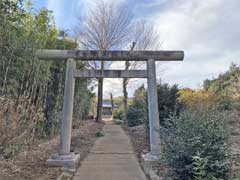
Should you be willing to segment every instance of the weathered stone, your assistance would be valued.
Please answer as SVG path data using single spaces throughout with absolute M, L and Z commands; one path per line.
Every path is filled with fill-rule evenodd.
M 157 92 L 156 79 L 156 74 L 155 61 L 152 59 L 151 59 L 147 62 L 148 82 L 148 107 L 149 119 L 150 139 L 150 145 L 151 155 L 159 155 L 160 153 L 160 141 L 159 132 L 158 132 L 160 128 L 159 121 L 158 102 Z
M 76 70 L 75 77 L 84 78 L 147 78 L 147 71 L 145 70 L 102 70 Z
M 71 179 L 73 175 L 73 173 L 64 172 L 56 179 L 59 180 L 71 180 Z
M 50 166 L 56 166 L 63 167 L 69 171 L 69 172 L 72 171 L 76 171 L 77 168 L 79 164 L 80 159 L 80 155 L 78 154 L 71 153 L 67 155 L 62 155 L 56 154 L 50 159 L 47 160 L 47 164 Z
M 158 166 L 159 157 L 155 155 L 152 155 L 149 153 L 145 154 L 142 154 L 142 159 L 141 163 L 144 171 L 146 175 L 147 174 L 149 176 L 150 180 L 162 180 L 162 178 L 157 175 L 153 169 L 153 167 Z
M 71 135 L 72 125 L 73 102 L 74 98 L 74 94 L 75 80 L 74 76 L 76 67 L 76 63 L 74 59 L 68 59 L 67 61 L 67 65 L 65 81 L 64 96 L 63 108 L 63 112 L 61 126 L 60 143 L 60 147 L 59 154 L 62 155 L 68 155 L 70 152 Z
M 108 61 L 148 61 L 149 59 L 153 59 L 156 61 L 182 61 L 184 57 L 184 52 L 182 51 L 113 51 L 85 50 L 39 50 L 35 53 L 38 58 L 48 60 L 48 59 L 53 60 L 59 59 L 60 60 L 64 60 L 70 58 L 77 60 L 85 61 L 98 60 L 103 61 L 101 60 Z

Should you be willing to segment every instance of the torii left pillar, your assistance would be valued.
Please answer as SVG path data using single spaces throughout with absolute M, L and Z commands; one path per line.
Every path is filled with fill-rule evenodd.
M 60 146 L 58 154 L 55 154 L 51 159 L 47 160 L 48 165 L 58 166 L 62 166 L 66 168 L 75 170 L 78 164 L 80 159 L 80 155 L 73 152 L 70 152 L 71 139 L 72 121 L 73 107 L 74 95 L 75 79 L 74 74 L 75 76 L 76 67 L 76 63 L 74 59 L 68 59 L 67 62 L 66 74 L 65 79 L 64 97 L 63 106 L 63 110 L 61 126 L 60 142 Z

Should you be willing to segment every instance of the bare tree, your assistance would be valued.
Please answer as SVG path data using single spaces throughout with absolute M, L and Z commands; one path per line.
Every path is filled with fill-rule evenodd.
M 126 115 L 128 107 L 128 96 L 127 87 L 129 80 L 129 78 L 123 78 L 123 100 L 124 114 L 124 118 L 125 124 L 127 120 Z M 126 60 L 125 63 L 125 70 L 130 70 L 128 69 L 132 66 L 131 65 L 130 61 Z M 133 51 L 134 48 L 136 44 L 137 43 L 133 42 L 130 48 L 130 51 Z
M 160 40 L 160 36 L 154 25 L 149 22 L 144 21 L 146 20 L 140 20 L 142 21 L 138 21 L 133 27 L 133 42 L 130 48 L 130 51 L 137 50 L 155 50 L 160 48 L 161 44 Z M 129 82 L 130 79 L 128 78 L 124 78 L 123 81 L 123 101 L 124 113 L 124 117 L 125 123 L 127 122 L 126 113 L 127 113 L 128 105 L 128 97 L 127 86 Z M 140 62 L 132 61 L 133 62 L 126 61 L 125 64 L 125 70 L 134 69 L 143 65 L 144 65 L 144 62 Z
M 108 4 L 103 1 L 98 1 L 92 8 L 89 12 L 82 25 L 79 30 L 80 34 L 79 39 L 80 42 L 85 48 L 105 51 L 106 50 L 117 49 L 124 46 L 123 45 L 127 40 L 129 36 L 129 29 L 131 22 L 131 16 L 125 5 L 121 4 L 121 5 L 112 3 Z M 103 79 L 99 77 L 98 82 L 98 93 L 97 114 L 96 121 L 100 121 L 102 118 L 102 111 L 103 89 Z M 92 68 L 104 70 L 107 66 L 111 65 L 102 61 L 100 62 L 93 62 L 93 64 L 89 63 Z
M 152 22 L 148 22 L 145 20 L 141 20 L 137 22 L 136 23 L 134 27 L 134 36 L 133 38 L 136 43 L 134 50 L 159 50 L 161 46 L 162 42 L 161 43 L 160 35 L 158 31 Z

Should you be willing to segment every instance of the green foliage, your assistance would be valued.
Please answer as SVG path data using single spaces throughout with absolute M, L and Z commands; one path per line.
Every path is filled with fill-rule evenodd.
M 158 103 L 159 113 L 160 124 L 164 124 L 166 118 L 167 118 L 173 113 L 179 113 L 181 107 L 177 100 L 178 96 L 179 97 L 178 93 L 178 89 L 177 85 L 175 85 L 171 86 L 166 83 L 162 83 L 160 82 L 157 86 L 158 99 Z
M 193 156 L 193 169 L 194 179 L 199 180 L 204 180 L 207 176 L 208 171 L 207 173 L 208 159 L 206 158 L 202 158 L 200 154 L 198 152 L 196 156 Z
M 179 95 L 178 93 L 178 89 L 176 85 L 171 86 L 165 83 L 160 83 L 157 85 L 158 101 L 159 114 L 160 124 L 164 124 L 165 119 L 169 117 L 172 113 L 179 113 L 182 107 L 182 105 L 178 100 Z M 131 104 L 129 106 L 127 113 L 127 117 L 128 125 L 130 126 L 134 126 L 145 123 L 148 127 L 147 105 L 147 94 L 145 89 L 144 86 L 142 86 L 136 90 Z
M 216 95 L 212 92 L 211 92 L 204 90 L 194 90 L 187 88 L 183 89 L 180 89 L 178 92 L 179 97 L 178 98 L 178 102 L 186 109 L 192 110 L 196 110 L 200 108 L 205 108 L 207 109 L 212 107 L 216 105 Z
M 75 93 L 74 110 L 74 117 L 79 120 L 83 120 L 88 118 L 88 117 L 92 112 L 91 113 L 93 105 L 94 107 L 96 96 L 95 98 L 95 94 L 90 90 L 94 90 L 93 89 L 89 89 L 89 87 L 88 87 L 90 82 L 86 80 L 80 79 L 82 80 L 76 80 L 75 87 Z M 81 69 L 80 67 L 79 69 Z
M 228 138 L 228 131 L 225 124 L 227 117 L 224 112 L 221 113 L 213 109 L 193 111 L 183 111 L 179 116 L 173 115 L 165 122 L 165 126 L 160 129 L 161 138 L 162 138 L 164 146 L 163 157 L 167 165 L 171 168 L 175 175 L 175 179 L 183 180 L 192 179 L 215 179 L 228 179 L 229 166 L 227 162 L 228 158 L 228 153 L 226 145 L 226 142 Z
M 229 110 L 233 109 L 237 105 L 239 105 L 240 95 L 240 90 L 239 86 L 240 82 L 240 68 L 237 64 L 232 64 L 227 72 L 224 73 L 220 75 L 216 78 L 211 80 L 205 80 L 203 85 L 205 90 L 208 91 L 215 93 L 217 97 L 217 101 L 216 102 L 220 110 Z
M 23 144 L 28 144 L 36 138 L 49 137 L 56 134 L 59 130 L 59 123 L 61 118 L 65 72 L 65 62 L 47 61 L 40 61 L 34 56 L 37 49 L 47 48 L 52 49 L 75 49 L 77 46 L 77 41 L 69 38 L 65 30 L 61 30 L 59 35 L 54 23 L 54 19 L 50 11 L 44 8 L 39 10 L 34 10 L 29 2 L 25 3 L 28 7 L 24 9 L 22 0 L 11 1 L 9 0 L 1 0 L 0 3 L 0 97 L 3 97 L 10 105 L 4 110 L 0 108 L 0 133 L 6 129 L 13 129 L 5 133 L 9 136 L 0 138 L 1 143 L 4 148 L 10 147 L 15 153 L 19 148 L 20 141 L 27 141 Z M 76 81 L 76 89 L 74 117 L 81 120 L 87 118 L 93 106 L 95 97 L 89 87 L 90 81 L 84 80 Z M 80 69 L 85 68 L 85 64 L 78 62 L 76 66 Z M 14 135 L 22 138 L 14 138 Z M 12 123 L 8 123 L 10 118 Z M 16 148 L 11 147 L 15 144 Z
M 124 111 L 122 107 L 117 107 L 119 108 L 114 108 L 113 111 L 113 117 L 114 119 L 118 119 L 123 120 L 124 116 Z
M 101 130 L 98 130 L 95 135 L 97 136 L 95 137 L 101 137 L 105 136 L 105 132 Z
M 147 121 L 147 110 L 146 95 L 146 91 L 143 85 L 137 89 L 134 94 L 133 101 L 131 105 L 130 104 L 126 114 L 127 120 L 128 127 L 129 126 L 134 126 L 142 124 Z

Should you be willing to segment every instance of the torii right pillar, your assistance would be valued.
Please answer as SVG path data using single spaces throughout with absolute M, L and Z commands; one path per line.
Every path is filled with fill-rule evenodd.
M 153 59 L 149 59 L 147 62 L 147 77 L 148 91 L 147 89 L 148 97 L 148 114 L 149 120 L 150 140 L 150 153 L 146 154 L 144 158 L 147 160 L 151 161 L 155 161 L 158 160 L 161 151 L 160 144 L 160 138 L 159 133 L 160 125 L 159 121 L 158 102 L 157 90 L 156 75 L 156 69 L 155 60 Z

